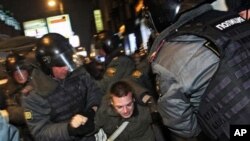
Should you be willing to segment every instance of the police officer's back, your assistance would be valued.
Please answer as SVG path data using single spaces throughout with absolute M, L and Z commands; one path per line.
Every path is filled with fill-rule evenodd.
M 220 140 L 229 140 L 229 125 L 235 123 L 249 123 L 249 121 L 237 118 L 237 115 L 244 117 L 249 113 L 240 113 L 238 108 L 234 107 L 238 114 L 230 114 L 230 107 L 228 110 L 222 103 L 226 101 L 233 105 L 237 105 L 234 98 L 230 99 L 228 95 L 238 95 L 247 93 L 247 90 L 241 89 L 239 93 L 235 91 L 230 90 L 245 84 L 246 79 L 242 79 L 243 77 L 236 78 L 229 74 L 234 74 L 241 68 L 238 66 L 246 66 L 244 61 L 231 64 L 231 60 L 249 60 L 238 54 L 243 50 L 248 51 L 249 37 L 248 31 L 249 27 L 248 22 L 238 15 L 239 7 L 248 5 L 250 1 L 238 0 L 216 0 L 212 5 L 210 0 L 182 1 L 174 0 L 170 1 L 146 0 L 146 4 L 152 16 L 157 31 L 161 32 L 154 42 L 151 51 L 150 60 L 153 71 L 156 77 L 160 97 L 158 101 L 159 112 L 161 113 L 164 123 L 178 138 L 205 140 L 199 138 L 203 130 L 210 138 Z M 231 84 L 236 81 L 237 86 Z M 242 31 L 246 31 L 243 36 Z M 243 108 L 248 111 L 246 106 Z M 227 12 L 227 7 L 230 10 Z M 235 68 L 231 68 L 233 65 Z M 226 80 L 227 84 L 224 83 Z

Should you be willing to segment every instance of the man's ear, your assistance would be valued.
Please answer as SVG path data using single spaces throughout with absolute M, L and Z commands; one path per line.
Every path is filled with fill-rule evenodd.
M 110 100 L 110 105 L 113 105 L 113 103 L 111 99 Z
M 110 103 L 110 105 L 113 105 L 112 97 L 113 96 L 109 95 L 108 100 Z

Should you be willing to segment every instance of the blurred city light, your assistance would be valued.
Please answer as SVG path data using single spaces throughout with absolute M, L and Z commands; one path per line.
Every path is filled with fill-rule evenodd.
M 74 35 L 70 37 L 69 36 L 69 41 L 72 46 L 75 47 L 79 47 L 80 45 L 80 40 L 78 35 Z
M 62 1 L 63 0 L 48 0 L 47 3 L 49 7 L 56 7 L 58 5 L 59 6 L 60 14 L 64 14 L 64 7 Z
M 54 0 L 49 0 L 48 2 L 48 6 L 51 7 L 55 7 L 56 5 L 56 1 Z
M 8 78 L 2 78 L 4 79 L 0 79 L 0 85 L 3 85 L 7 83 L 8 82 Z

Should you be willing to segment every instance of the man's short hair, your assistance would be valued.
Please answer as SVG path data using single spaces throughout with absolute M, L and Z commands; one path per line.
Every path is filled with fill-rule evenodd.
M 134 96 L 134 91 L 133 89 L 127 82 L 123 81 L 119 81 L 115 82 L 115 83 L 111 85 L 109 92 L 109 96 L 112 97 L 112 96 L 121 97 L 127 96 L 129 92 L 130 93 L 131 91 L 133 98 Z

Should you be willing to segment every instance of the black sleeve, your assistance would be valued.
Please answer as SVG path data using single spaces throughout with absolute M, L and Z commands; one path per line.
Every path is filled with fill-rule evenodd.
M 87 122 L 83 125 L 79 126 L 78 128 L 74 128 L 69 125 L 71 124 L 68 124 L 68 131 L 70 136 L 84 136 L 89 134 L 93 132 L 95 128 L 94 120 L 95 112 L 95 111 L 91 109 L 89 110 L 88 111 L 83 113 L 82 115 L 87 117 L 88 118 Z
M 26 122 L 24 116 L 24 111 L 22 107 L 17 105 L 15 106 L 8 106 L 7 110 L 9 114 L 9 119 L 11 124 L 16 125 L 22 125 L 26 124 Z
M 6 109 L 7 107 L 6 100 L 7 98 L 3 91 L 0 89 L 0 110 Z

